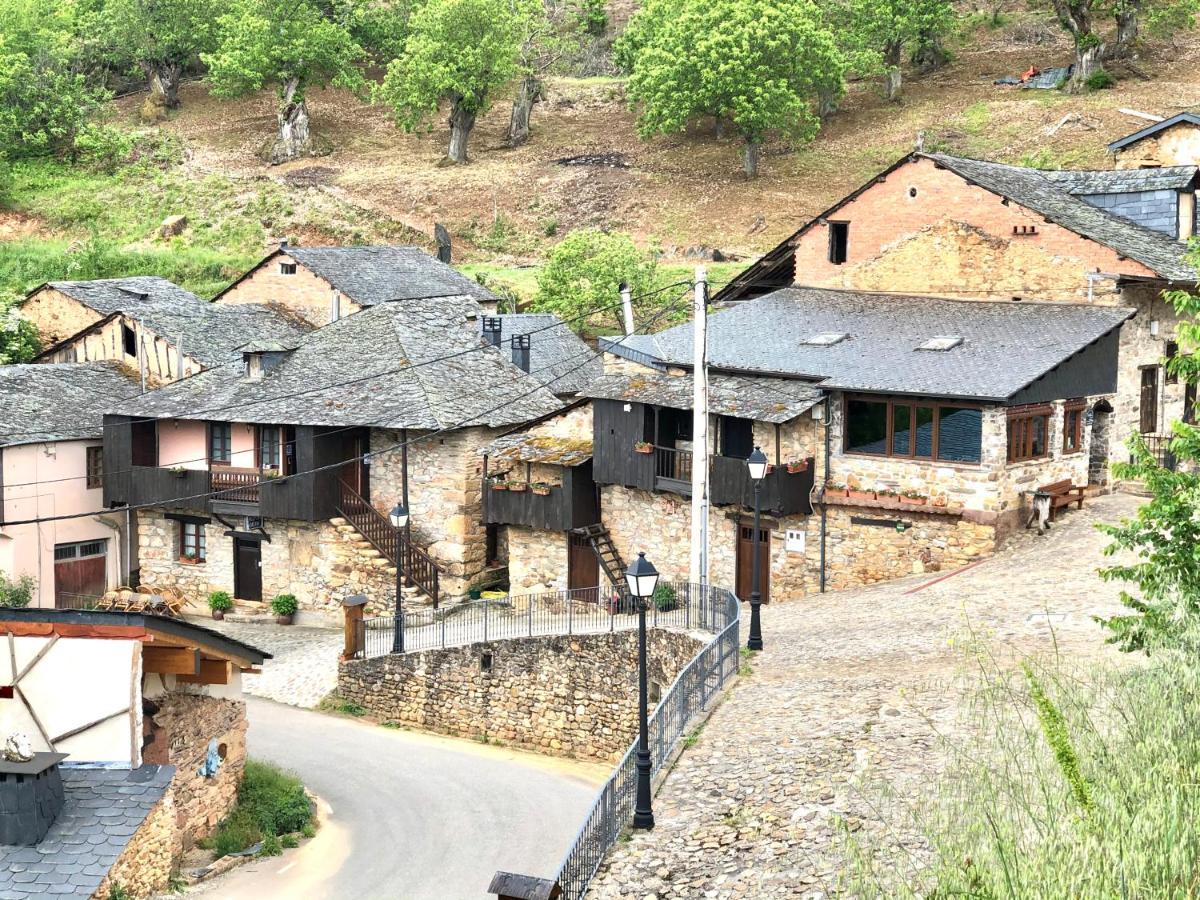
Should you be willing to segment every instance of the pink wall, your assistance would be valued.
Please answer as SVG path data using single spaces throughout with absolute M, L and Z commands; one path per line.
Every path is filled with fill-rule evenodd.
M 192 469 L 207 469 L 207 424 L 202 421 L 176 420 L 161 420 L 158 425 L 159 466 L 164 467 L 182 467 Z M 254 454 L 255 441 L 253 424 L 235 422 L 231 424 L 231 458 L 229 465 L 236 468 L 257 468 L 257 463 Z

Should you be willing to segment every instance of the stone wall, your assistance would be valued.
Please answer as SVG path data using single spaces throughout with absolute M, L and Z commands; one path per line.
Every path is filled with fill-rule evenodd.
M 338 695 L 383 719 L 426 730 L 500 742 L 547 754 L 616 762 L 626 750 L 636 731 L 637 687 L 637 632 L 628 631 L 606 634 L 530 638 L 340 662 Z M 652 628 L 648 634 L 648 677 L 664 691 L 707 641 L 684 634 Z
M 501 530 L 507 535 L 506 548 L 510 589 L 512 593 L 521 593 L 565 590 L 568 586 L 568 534 L 561 532 L 546 531 L 509 524 Z
M 151 811 L 131 838 L 92 896 L 104 900 L 110 897 L 110 890 L 119 885 L 126 897 L 141 900 L 159 895 L 167 890 L 178 854 L 179 842 L 176 807 L 169 789 Z
M 102 318 L 96 311 L 54 288 L 45 286 L 31 294 L 21 304 L 21 316 L 36 328 L 43 347 L 48 347 L 73 335 Z
M 284 308 L 318 328 L 329 324 L 333 289 L 331 284 L 284 252 L 263 262 L 219 298 L 216 302 L 222 305 L 253 304 L 273 304 Z M 343 294 L 340 300 L 340 314 L 344 317 L 360 310 L 359 306 Z M 293 263 L 296 267 L 294 274 L 282 274 L 281 263 Z
M 1144 138 L 1120 149 L 1115 154 L 1115 169 L 1137 169 L 1151 167 L 1182 165 L 1200 165 L 1200 126 L 1185 122 L 1181 122 L 1152 136 Z

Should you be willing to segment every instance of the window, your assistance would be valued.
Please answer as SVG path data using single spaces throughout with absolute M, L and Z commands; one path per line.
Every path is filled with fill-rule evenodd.
M 1177 341 L 1168 341 L 1165 345 L 1165 360 L 1166 364 L 1165 369 L 1166 373 L 1165 380 L 1165 384 L 1178 384 L 1178 376 L 1173 370 L 1171 363 L 1179 354 L 1179 349 Z
M 123 351 L 126 356 L 135 357 L 138 355 L 136 337 L 134 330 L 127 325 L 122 324 L 122 329 Z
M 55 561 L 64 561 L 100 557 L 106 556 L 107 540 L 100 540 L 78 543 L 55 545 L 54 556 Z
M 179 526 L 179 554 L 182 559 L 202 562 L 206 559 L 205 528 L 204 524 L 197 522 L 180 521 Z
M 1068 454 L 1082 451 L 1083 445 L 1084 403 L 1080 401 L 1074 401 L 1065 405 L 1064 410 L 1063 443 L 1063 453 Z
M 1019 408 L 1009 411 L 1008 426 L 1008 462 L 1012 463 L 1043 458 L 1049 454 L 1048 435 L 1051 409 L 1047 406 Z
M 855 397 L 847 397 L 844 452 L 950 462 L 978 463 L 981 459 L 982 433 L 982 413 L 980 409 L 935 401 L 917 401 Z
M 849 222 L 829 222 L 830 231 L 829 240 L 829 261 L 836 265 L 844 264 L 848 257 L 848 236 Z
M 297 268 L 297 264 L 294 262 L 280 262 L 280 274 L 287 275 L 292 275 L 296 274 Z
M 102 487 L 103 461 L 103 448 L 99 446 L 86 448 L 86 488 L 91 489 Z
M 231 462 L 231 427 L 229 423 L 211 422 L 209 426 L 209 463 L 227 464 Z
M 259 426 L 258 432 L 259 448 L 259 468 L 279 471 L 281 458 L 280 451 L 280 431 L 278 426 Z
M 753 449 L 753 424 L 752 420 L 726 416 L 720 416 L 720 456 L 741 459 L 748 459 Z

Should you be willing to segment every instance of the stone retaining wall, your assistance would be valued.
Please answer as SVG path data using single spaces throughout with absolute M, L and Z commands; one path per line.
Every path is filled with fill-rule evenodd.
M 338 693 L 345 701 L 357 703 L 379 718 L 430 731 L 496 741 L 552 755 L 617 762 L 636 732 L 637 692 L 637 633 L 627 631 L 606 634 L 524 638 L 340 663 Z M 706 639 L 654 628 L 648 634 L 649 679 L 663 692 L 706 643 Z
M 178 856 L 179 838 L 176 807 L 169 789 L 142 822 L 92 896 L 96 898 L 109 898 L 114 887 L 119 886 L 125 897 L 141 900 L 159 895 L 168 889 L 171 874 Z

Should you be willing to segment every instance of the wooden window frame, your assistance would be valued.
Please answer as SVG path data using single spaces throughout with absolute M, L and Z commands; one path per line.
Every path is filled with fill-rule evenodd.
M 1085 431 L 1084 425 L 1086 406 L 1086 402 L 1081 399 L 1065 402 L 1063 412 L 1062 447 L 1062 455 L 1074 455 L 1083 452 L 1084 435 Z M 1074 449 L 1068 445 L 1068 437 L 1074 437 Z M 1071 415 L 1076 415 L 1074 426 L 1070 427 Z
M 1051 457 L 1050 423 L 1054 410 L 1049 403 L 1011 408 L 1007 411 L 1006 458 L 1008 464 L 1016 464 L 1047 459 Z M 1032 438 L 1033 430 L 1029 425 L 1034 419 L 1045 419 L 1044 431 L 1043 452 L 1037 455 L 1032 454 Z M 1014 423 L 1022 423 L 1023 433 L 1020 434 L 1020 449 L 1014 447 Z
M 297 272 L 297 263 L 293 261 L 294 262 L 281 261 L 279 264 L 279 273 L 282 275 L 295 275 Z
M 185 562 L 190 564 L 206 562 L 206 538 L 205 525 L 197 522 L 179 520 L 178 525 L 178 556 L 181 562 Z M 198 554 L 193 558 L 187 557 L 187 551 L 193 544 Z M 194 540 L 189 540 L 190 535 Z
M 945 465 L 981 466 L 983 453 L 982 440 L 980 446 L 980 459 L 976 461 L 938 459 L 941 415 L 943 409 L 968 409 L 983 412 L 983 405 L 959 401 L 922 399 L 884 395 L 847 393 L 843 395 L 842 412 L 842 455 L 852 457 L 885 458 Z M 887 449 L 881 453 L 874 453 L 849 449 L 848 407 L 850 400 L 887 403 L 886 421 L 887 427 L 885 442 Z M 933 432 L 930 456 L 916 455 L 916 439 L 911 440 L 910 453 L 902 454 L 893 452 L 895 415 L 894 411 L 897 406 L 910 408 L 910 434 L 913 433 L 912 421 L 918 406 L 933 409 Z
M 829 220 L 828 225 L 829 229 L 828 258 L 829 263 L 833 265 L 843 265 L 848 261 L 849 251 L 849 232 L 850 222 L 845 220 L 837 221 Z M 842 242 L 840 259 L 835 258 L 839 255 L 835 252 L 838 246 L 837 233 L 840 228 L 845 237 Z
M 255 456 L 257 467 L 261 470 L 273 470 L 282 472 L 282 426 L 274 425 L 257 425 L 255 439 Z M 268 448 L 273 448 L 274 462 L 269 464 L 265 459 Z M 274 432 L 274 440 L 264 440 L 268 432 Z
M 103 487 L 103 446 L 90 446 L 85 449 L 85 481 L 87 489 L 97 489 Z
M 232 422 L 209 422 L 207 428 L 207 453 L 209 465 L 232 465 Z M 214 454 L 214 431 L 219 428 L 223 428 L 227 438 L 224 449 L 226 454 L 226 458 L 217 458 Z

